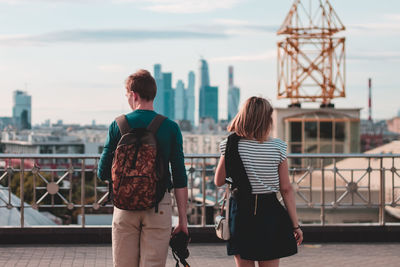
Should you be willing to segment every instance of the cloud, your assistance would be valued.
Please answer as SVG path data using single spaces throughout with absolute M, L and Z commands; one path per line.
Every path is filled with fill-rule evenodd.
M 145 1 L 135 0 L 113 0 L 116 2 L 141 2 L 149 4 L 142 9 L 145 9 L 157 12 L 166 13 L 198 13 L 211 12 L 220 9 L 227 9 L 231 8 L 244 1 L 245 0 L 217 0 L 219 1 L 211 0 L 149 0 Z
M 396 51 L 370 51 L 368 52 L 358 52 L 352 53 L 350 52 L 347 57 L 350 60 L 363 60 L 390 61 L 400 61 L 400 52 Z
M 382 35 L 386 34 L 399 36 L 400 32 L 400 14 L 384 14 L 382 20 L 380 21 L 371 23 L 355 24 L 350 24 L 348 27 L 350 31 L 350 33 L 359 33 L 371 35 Z
M 212 32 L 216 33 L 217 32 L 223 33 L 229 36 L 240 35 L 252 35 L 256 34 L 260 35 L 265 35 L 266 33 L 271 34 L 276 34 L 277 30 L 280 27 L 277 25 L 259 24 L 245 20 L 223 19 L 216 19 L 208 23 L 198 24 L 193 24 L 185 25 L 185 29 L 190 29 L 195 31 L 206 32 Z
M 0 0 L 0 3 L 13 4 L 27 3 L 35 1 L 38 2 L 47 2 L 52 4 L 62 2 L 70 4 L 92 3 L 101 2 L 108 2 L 116 4 L 122 4 L 129 3 L 140 4 L 142 9 L 163 13 L 180 13 L 184 14 L 193 13 L 199 13 L 210 12 L 221 9 L 227 9 L 232 8 L 242 2 L 248 1 L 246 0 L 217 0 L 219 1 L 211 0 L 78 0 L 11 0 Z
M 244 55 L 228 56 L 222 57 L 218 57 L 210 58 L 209 61 L 212 62 L 241 62 L 260 61 L 275 60 L 277 55 L 277 51 L 275 50 L 269 50 L 269 51 L 262 53 Z
M 242 20 L 228 19 L 217 19 L 215 20 L 214 21 L 214 25 L 218 27 L 223 28 L 229 32 L 231 33 L 235 32 L 239 33 L 252 32 L 263 32 L 276 33 L 279 28 L 279 25 L 271 25 L 255 24 L 249 21 Z
M 127 68 L 125 66 L 117 64 L 108 64 L 104 65 L 96 66 L 98 67 L 96 68 L 103 72 L 112 73 L 117 73 L 124 72 Z
M 229 36 L 224 33 L 201 32 L 197 31 L 172 30 L 154 30 L 105 29 L 101 30 L 67 30 L 35 35 L 18 35 L 14 36 L 10 35 L 6 35 L 0 36 L 0 44 L 7 45 L 41 45 L 57 43 L 94 43 L 92 42 L 100 43 L 123 42 L 146 40 L 162 39 L 166 40 L 171 39 L 206 39 L 225 38 Z

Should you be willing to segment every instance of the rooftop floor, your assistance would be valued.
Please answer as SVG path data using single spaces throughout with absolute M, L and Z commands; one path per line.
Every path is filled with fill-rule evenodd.
M 301 266 L 313 267 L 326 266 L 332 267 L 337 266 L 343 267 L 348 266 L 355 267 L 360 266 L 364 267 L 381 266 L 389 267 L 400 266 L 400 243 L 348 244 L 331 244 L 305 244 L 301 246 L 297 255 L 290 257 L 281 260 L 281 267 L 290 266 L 298 267 Z M 69 267 L 80 266 L 112 266 L 111 245 L 0 245 L 0 266 L 10 267 L 13 266 L 41 266 L 64 266 Z M 190 244 L 190 251 L 191 255 L 188 260 L 192 267 L 196 267 L 235 266 L 233 258 L 226 255 L 225 244 Z M 175 263 L 170 252 L 168 257 L 167 266 L 175 267 Z

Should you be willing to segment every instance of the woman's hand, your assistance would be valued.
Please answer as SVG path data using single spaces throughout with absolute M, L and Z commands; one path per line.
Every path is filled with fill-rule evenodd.
M 298 228 L 293 230 L 296 241 L 298 246 L 300 246 L 301 242 L 302 244 L 303 238 L 303 233 L 301 229 L 302 228 Z

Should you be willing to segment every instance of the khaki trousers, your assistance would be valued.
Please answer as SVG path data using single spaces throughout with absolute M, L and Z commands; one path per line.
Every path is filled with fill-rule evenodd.
M 142 211 L 132 211 L 122 210 L 114 207 L 112 227 L 112 239 L 113 265 L 116 267 L 165 267 L 168 251 L 169 241 L 171 233 L 172 221 L 171 195 L 167 192 L 162 200 L 159 204 L 158 212 L 156 213 L 154 208 Z

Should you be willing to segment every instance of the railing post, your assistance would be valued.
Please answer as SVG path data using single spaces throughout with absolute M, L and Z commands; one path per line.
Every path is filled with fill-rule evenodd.
M 325 175 L 324 164 L 324 160 L 322 157 L 321 162 L 321 172 L 322 176 L 321 187 L 321 213 L 320 215 L 321 225 L 325 225 Z
M 82 228 L 85 228 L 85 191 L 85 159 L 83 158 L 82 157 L 81 175 L 81 208 L 82 224 Z
M 203 197 L 202 206 L 201 222 L 201 226 L 204 227 L 206 224 L 206 183 L 206 160 L 207 159 L 203 158 L 203 162 L 202 179 L 202 199 Z
M 20 172 L 20 224 L 21 228 L 24 228 L 24 160 L 22 157 L 21 161 Z
M 380 197 L 379 216 L 379 224 L 382 226 L 386 225 L 385 224 L 385 169 L 383 166 L 383 158 L 381 158 L 380 178 Z

